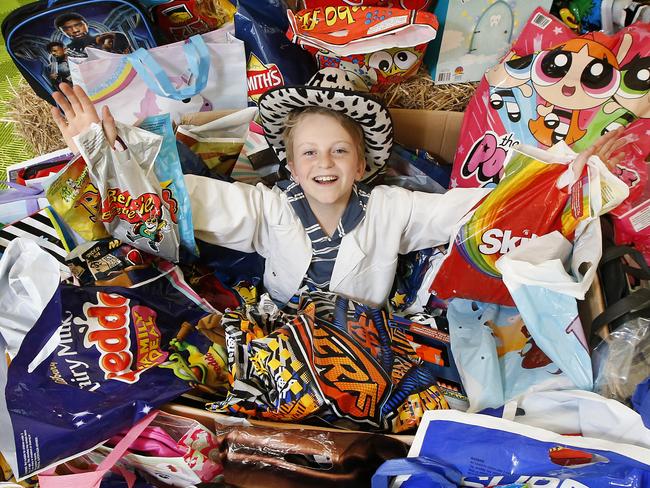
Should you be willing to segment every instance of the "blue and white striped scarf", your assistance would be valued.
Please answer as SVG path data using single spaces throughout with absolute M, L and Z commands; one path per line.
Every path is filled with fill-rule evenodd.
M 303 281 L 301 288 L 306 287 L 310 290 L 317 290 L 328 291 L 335 261 L 337 257 L 342 238 L 364 220 L 371 189 L 362 183 L 357 183 L 353 187 L 349 202 L 335 231 L 331 237 L 324 232 L 317 220 L 299 184 L 289 180 L 284 180 L 277 183 L 278 187 L 285 192 L 293 209 L 301 221 L 312 243 L 312 260 Z

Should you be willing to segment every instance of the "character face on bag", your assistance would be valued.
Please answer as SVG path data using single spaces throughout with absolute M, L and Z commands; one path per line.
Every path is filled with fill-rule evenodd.
M 562 140 L 571 145 L 587 133 L 579 125 L 579 111 L 595 108 L 614 95 L 619 86 L 620 80 L 619 63 L 616 56 L 609 48 L 598 42 L 592 37 L 581 37 L 567 42 L 550 50 L 540 52 L 536 57 L 531 70 L 531 77 L 535 90 L 546 102 L 546 106 L 538 106 L 537 112 L 539 117 L 529 122 L 529 128 L 535 139 L 544 145 L 550 146 Z M 628 48 L 622 48 L 619 52 L 619 57 L 625 57 Z
M 495 110 L 499 110 L 505 107 L 508 120 L 512 122 L 519 122 L 522 117 L 522 104 L 518 102 L 521 97 L 530 98 L 533 92 L 530 82 L 530 70 L 534 57 L 532 54 L 524 57 L 517 57 L 514 52 L 510 52 L 506 57 L 503 62 L 496 65 L 485 73 L 486 79 L 491 88 L 490 91 L 490 106 Z
M 89 33 L 88 25 L 84 18 L 79 15 L 69 14 L 69 18 L 65 18 L 66 20 L 60 19 L 62 21 L 56 22 L 57 26 L 65 36 L 66 35 L 69 39 L 82 38 Z
M 638 118 L 646 118 L 650 117 L 650 56 L 645 57 L 641 57 L 637 54 L 632 60 L 621 67 L 621 83 L 617 92 L 614 98 L 617 103 Z

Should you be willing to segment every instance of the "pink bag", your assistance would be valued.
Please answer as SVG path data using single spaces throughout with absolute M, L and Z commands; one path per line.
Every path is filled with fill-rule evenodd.
M 56 475 L 54 468 L 38 475 L 39 484 L 41 488 L 99 488 L 104 475 L 113 469 L 115 464 L 127 450 L 130 445 L 134 442 L 153 420 L 157 416 L 158 412 L 156 411 L 151 413 L 137 424 L 132 427 L 130 431 L 126 434 L 107 457 L 100 464 L 95 471 L 69 474 L 65 475 Z M 134 474 L 125 469 L 118 469 L 118 471 L 125 479 L 129 488 L 133 486 L 136 478 Z
M 216 461 L 219 447 L 217 437 L 195 420 L 156 411 L 146 417 L 123 435 L 118 435 L 107 442 L 105 446 L 101 446 L 65 464 L 65 468 L 74 473 L 70 474 L 57 475 L 53 469 L 39 475 L 39 483 L 46 488 L 99 488 L 103 478 L 109 471 L 119 474 L 125 479 L 129 488 L 133 486 L 137 478 L 135 471 L 147 480 L 152 479 L 174 486 L 182 486 L 193 485 L 204 482 L 214 482 L 219 480 L 223 471 L 222 465 Z M 88 465 L 96 468 L 91 471 L 86 471 Z M 155 425 L 149 425 L 155 420 Z M 113 448 L 107 447 L 115 444 Z
M 650 85 L 650 24 L 636 23 L 610 36 L 597 32 L 578 36 L 560 21 L 538 8 L 533 14 L 508 53 L 501 62 L 486 72 L 465 113 L 451 178 L 451 187 L 494 187 L 502 177 L 506 159 L 512 148 L 521 143 L 546 149 L 562 140 L 577 152 L 585 150 L 603 133 L 625 126 L 623 134 L 626 144 L 618 151 L 626 156 L 611 171 L 629 186 L 630 196 L 612 212 L 617 218 L 617 238 L 634 244 L 650 257 L 650 227 L 648 198 L 650 194 L 647 157 L 650 153 Z

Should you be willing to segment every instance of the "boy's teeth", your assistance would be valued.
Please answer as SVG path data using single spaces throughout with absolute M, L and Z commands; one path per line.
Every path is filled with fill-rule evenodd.
M 335 176 L 320 176 L 313 178 L 317 181 L 327 182 L 330 181 L 334 181 L 338 178 Z

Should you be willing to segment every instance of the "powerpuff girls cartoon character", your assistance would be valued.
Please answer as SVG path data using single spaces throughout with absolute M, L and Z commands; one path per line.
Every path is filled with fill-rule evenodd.
M 637 53 L 632 59 L 624 63 L 620 68 L 621 78 L 620 85 L 610 101 L 606 102 L 594 117 L 590 123 L 585 136 L 574 148 L 577 152 L 591 145 L 597 138 L 606 133 L 627 125 L 638 119 L 650 119 L 650 56 L 642 57 Z
M 537 106 L 538 118 L 528 121 L 528 126 L 534 138 L 542 145 L 549 147 L 562 140 L 571 146 L 585 135 L 586 131 L 580 127 L 579 120 L 580 111 L 596 108 L 614 95 L 619 87 L 621 76 L 619 65 L 631 46 L 631 36 L 625 34 L 616 55 L 605 45 L 599 42 L 600 33 L 593 33 L 569 41 L 550 50 L 541 51 L 535 58 L 531 70 L 532 87 L 545 102 Z
M 534 59 L 534 55 L 519 57 L 512 50 L 501 62 L 486 72 L 486 80 L 489 86 L 489 107 L 496 111 L 502 123 L 506 133 L 511 133 L 517 143 L 527 141 L 530 135 L 525 121 L 531 120 L 536 114 L 536 104 L 531 79 L 531 67 Z

